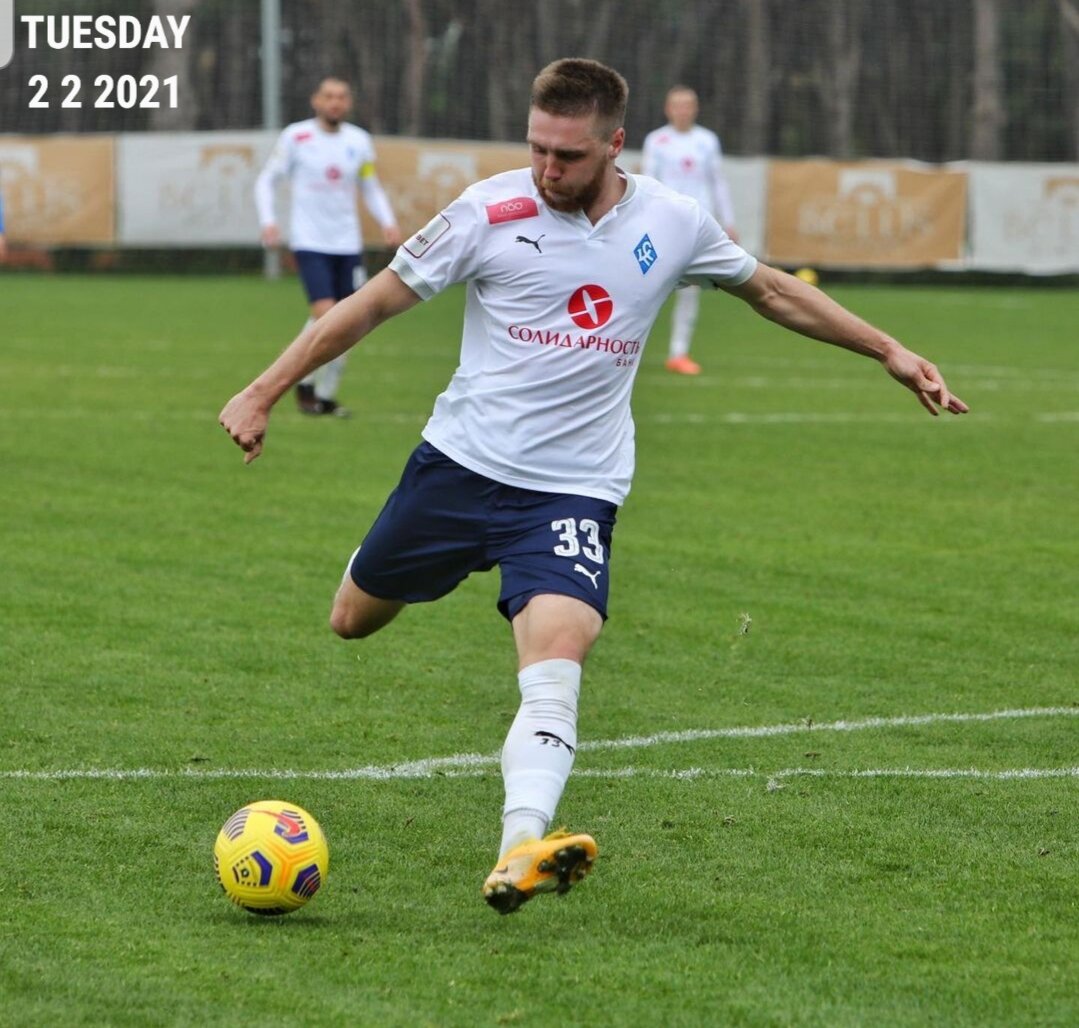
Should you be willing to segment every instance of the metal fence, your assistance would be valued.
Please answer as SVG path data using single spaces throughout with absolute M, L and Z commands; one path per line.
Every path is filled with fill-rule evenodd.
M 330 72 L 352 80 L 357 98 L 356 121 L 381 134 L 516 141 L 523 134 L 530 80 L 543 63 L 560 56 L 591 56 L 616 66 L 632 88 L 627 128 L 631 146 L 662 121 L 663 93 L 674 83 L 692 84 L 701 95 L 701 122 L 718 130 L 729 153 L 805 156 L 1051 161 L 1079 159 L 1079 0 L 547 0 L 543 3 L 492 0 L 281 0 L 281 17 L 282 117 L 287 121 L 307 116 L 307 98 L 318 78 Z M 250 128 L 263 124 L 259 0 L 64 0 L 17 0 L 17 12 L 192 15 L 182 50 L 28 50 L 17 42 L 14 60 L 0 75 L 0 132 L 117 131 Z M 178 75 L 182 94 L 176 110 L 27 109 L 28 79 L 33 75 Z

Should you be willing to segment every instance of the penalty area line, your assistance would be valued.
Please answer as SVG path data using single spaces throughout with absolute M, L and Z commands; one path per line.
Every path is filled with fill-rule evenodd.
M 62 781 L 75 780 L 137 781 L 169 778 L 205 780 L 381 780 L 385 781 L 447 777 L 479 777 L 500 764 L 500 754 L 465 753 L 388 765 L 373 765 L 341 770 L 243 769 L 186 768 L 174 769 L 136 768 L 97 768 L 42 770 L 0 770 L 0 780 Z M 809 719 L 793 723 L 679 731 L 604 740 L 582 741 L 578 752 L 650 748 L 655 746 L 727 738 L 766 738 L 804 733 L 847 732 L 944 724 L 979 723 L 1040 717 L 1079 717 L 1079 707 L 1037 707 L 974 713 L 944 713 L 868 718 L 817 723 Z M 1071 777 L 1077 775 L 1074 768 L 985 771 L 953 769 L 895 769 L 836 771 L 808 768 L 769 773 L 771 779 L 801 775 L 844 777 L 963 777 L 1006 778 Z M 765 773 L 752 769 L 689 769 L 670 771 L 628 768 L 608 770 L 580 768 L 574 773 L 581 776 L 618 778 L 639 775 L 654 777 L 753 776 Z

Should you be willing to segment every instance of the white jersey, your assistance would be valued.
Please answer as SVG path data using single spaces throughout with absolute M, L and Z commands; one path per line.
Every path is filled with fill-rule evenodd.
M 691 196 L 726 227 L 734 225 L 734 214 L 727 182 L 722 172 L 722 152 L 719 140 L 715 133 L 696 124 L 684 133 L 669 124 L 648 134 L 645 139 L 642 154 L 642 172 L 655 178 L 679 192 Z
M 648 334 L 664 301 L 679 282 L 719 286 L 743 283 L 756 269 L 756 260 L 735 244 L 697 203 L 644 176 L 627 176 L 625 196 L 594 226 L 584 213 L 566 214 L 547 208 L 533 182 L 530 168 L 502 173 L 472 186 L 399 249 L 389 267 L 424 300 L 454 283 L 468 281 L 460 364 L 423 431 L 423 437 L 461 465 L 504 484 L 549 492 L 567 492 L 621 503 L 628 493 L 634 468 L 634 428 L 629 396 Z
M 363 188 L 365 203 L 382 226 L 394 224 L 393 214 L 375 175 L 375 151 L 370 134 L 355 125 L 344 123 L 334 132 L 324 130 L 315 118 L 288 125 L 281 134 L 270 158 L 257 180 L 255 194 L 260 226 L 276 224 L 274 205 L 274 185 L 285 176 L 291 181 L 291 205 L 289 243 L 291 250 L 308 250 L 330 254 L 359 254 L 363 248 L 357 205 L 358 186 Z

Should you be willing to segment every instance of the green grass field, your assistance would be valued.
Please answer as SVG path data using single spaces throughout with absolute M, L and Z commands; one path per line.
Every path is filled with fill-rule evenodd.
M 0 783 L 6 827 L 0 850 L 0 1023 L 7 1025 L 1073 1025 L 1079 1022 L 1079 626 L 1077 293 L 1053 290 L 843 287 L 835 297 L 936 360 L 972 414 L 934 420 L 871 362 L 781 332 L 726 296 L 704 297 L 697 353 L 706 374 L 688 381 L 662 370 L 668 318 L 661 318 L 637 381 L 638 475 L 615 534 L 611 618 L 585 672 L 579 759 L 559 816 L 601 844 L 595 875 L 563 900 L 544 899 L 505 919 L 486 909 L 478 890 L 496 854 L 501 783 L 494 761 L 449 762 L 393 772 L 401 763 L 497 751 L 518 701 L 510 633 L 494 609 L 497 575 L 477 575 L 440 604 L 417 606 L 372 640 L 346 645 L 327 630 L 329 601 L 346 559 L 381 506 L 455 362 L 463 294 L 450 292 L 379 331 L 353 355 L 342 390 L 352 421 L 304 419 L 286 404 L 274 416 L 264 457 L 249 468 L 215 422 L 219 407 L 284 345 L 303 317 L 299 285 L 240 279 L 6 277 L 0 278 L 0 454 L 4 540 L 0 600 Z M 284 919 L 257 920 L 231 907 L 214 884 L 210 852 L 219 824 L 243 802 L 276 796 L 304 805 L 322 821 L 332 846 L 329 881 L 310 907 Z M 63 772 L 139 769 L 144 777 L 76 777 Z

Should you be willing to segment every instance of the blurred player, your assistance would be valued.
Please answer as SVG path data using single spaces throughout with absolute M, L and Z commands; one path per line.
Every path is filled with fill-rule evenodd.
M 334 77 L 323 78 L 310 101 L 316 117 L 289 125 L 281 134 L 272 155 L 256 181 L 255 194 L 263 246 L 280 246 L 281 236 L 275 213 L 274 192 L 277 181 L 287 177 L 291 184 L 290 242 L 310 305 L 310 323 L 321 317 L 337 302 L 352 294 L 367 279 L 362 264 L 363 245 L 357 208 L 357 186 L 370 213 L 380 224 L 386 244 L 394 248 L 402 242 L 395 217 L 375 170 L 375 151 L 369 133 L 344 121 L 353 106 L 349 84 Z M 343 355 L 296 385 L 298 408 L 307 414 L 348 416 L 336 399 L 344 362 Z
M 715 133 L 696 124 L 699 106 L 696 91 L 686 86 L 676 86 L 668 91 L 664 110 L 669 124 L 648 134 L 643 145 L 642 171 L 681 193 L 691 196 L 720 223 L 734 242 L 738 242 L 729 187 L 722 170 L 722 152 L 719 139 Z M 699 374 L 701 366 L 688 355 L 699 311 L 700 287 L 691 285 L 676 291 L 666 368 L 674 372 L 689 375 Z
M 5 262 L 7 255 L 7 247 L 5 230 L 4 211 L 2 191 L 0 191 L 0 263 Z
M 471 187 L 400 248 L 388 268 L 302 333 L 268 369 L 225 405 L 219 420 L 250 461 L 262 452 L 271 408 L 293 385 L 392 317 L 457 282 L 468 283 L 460 365 L 435 408 L 395 490 L 349 563 L 333 603 L 331 627 L 344 638 L 363 638 L 386 626 L 407 605 L 448 595 L 470 572 L 501 568 L 499 610 L 510 623 L 517 651 L 520 706 L 501 753 L 505 795 L 500 856 L 482 891 L 497 911 L 507 914 L 538 893 L 563 892 L 587 873 L 598 851 L 590 835 L 547 832 L 574 762 L 581 667 L 606 618 L 612 536 L 618 507 L 629 490 L 635 460 L 630 394 L 647 335 L 672 287 L 686 281 L 722 288 L 781 326 L 874 358 L 929 410 L 967 411 L 931 364 L 804 282 L 758 262 L 731 240 L 700 205 L 647 177 L 624 174 L 615 163 L 623 147 L 627 84 L 617 72 L 591 60 L 569 59 L 547 66 L 533 82 L 528 131 L 532 167 L 496 175 Z

